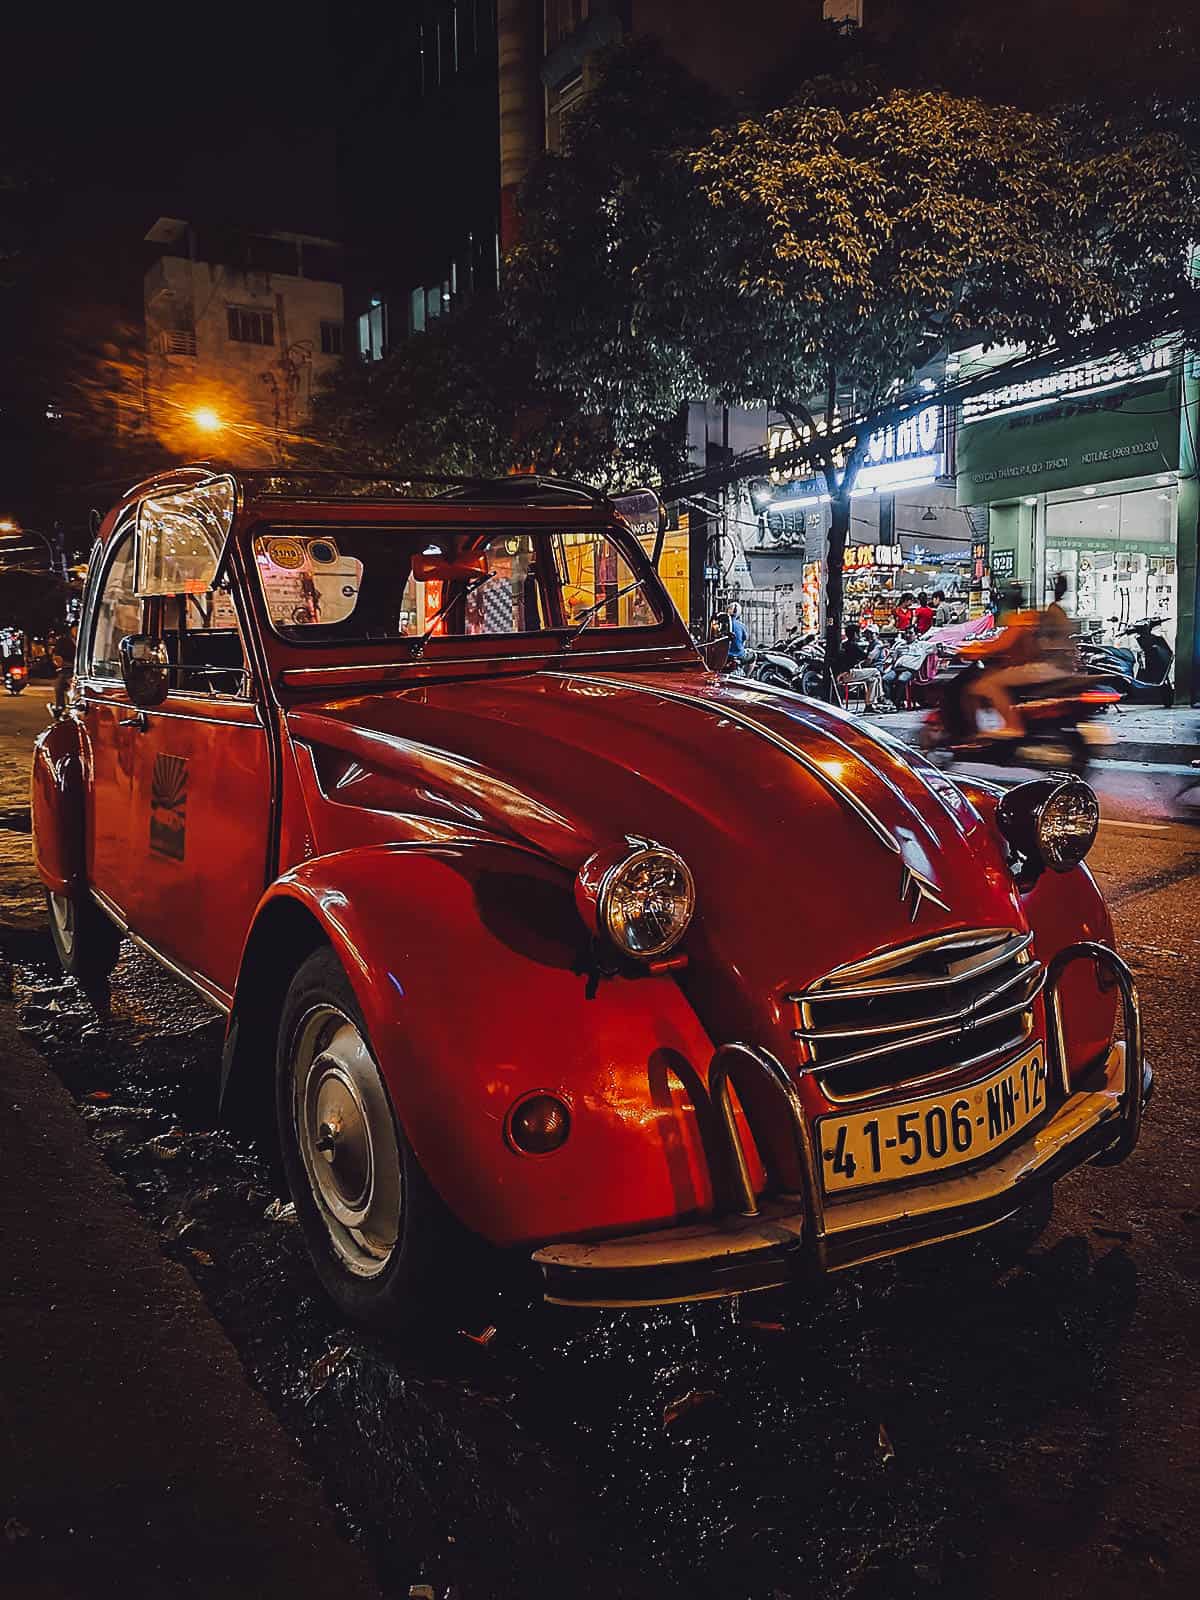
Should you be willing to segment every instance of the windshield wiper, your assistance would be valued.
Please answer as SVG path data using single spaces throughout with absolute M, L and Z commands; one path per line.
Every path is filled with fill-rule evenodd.
M 615 603 L 627 595 L 644 586 L 646 579 L 642 577 L 637 579 L 611 596 L 607 595 L 590 607 L 577 622 L 565 643 L 569 645 L 577 638 L 588 625 L 596 614 L 607 605 Z
M 477 578 L 467 581 L 461 593 L 453 595 L 442 604 L 436 612 L 418 641 L 412 659 L 420 660 L 438 622 L 451 608 L 461 600 L 464 604 L 468 596 L 491 579 L 492 574 L 484 573 Z

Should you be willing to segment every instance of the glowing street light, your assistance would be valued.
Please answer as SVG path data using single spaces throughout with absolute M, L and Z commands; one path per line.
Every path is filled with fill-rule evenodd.
M 223 426 L 222 420 L 218 413 L 210 406 L 199 406 L 192 411 L 191 419 L 198 429 L 204 432 L 219 432 Z

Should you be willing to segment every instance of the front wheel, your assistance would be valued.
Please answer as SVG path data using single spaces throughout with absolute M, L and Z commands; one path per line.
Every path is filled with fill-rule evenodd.
M 121 934 L 104 912 L 84 893 L 62 894 L 47 892 L 47 906 L 52 939 L 63 970 L 86 987 L 105 982 L 116 965 L 120 952 Z
M 345 972 L 333 952 L 326 947 L 312 954 L 298 969 L 285 999 L 279 1030 L 276 1069 L 276 1107 L 282 1161 L 299 1221 L 317 1277 L 342 1312 L 357 1320 L 397 1329 L 428 1318 L 446 1297 L 441 1286 L 450 1278 L 454 1223 L 424 1175 L 398 1121 L 368 1039 L 366 1027 Z

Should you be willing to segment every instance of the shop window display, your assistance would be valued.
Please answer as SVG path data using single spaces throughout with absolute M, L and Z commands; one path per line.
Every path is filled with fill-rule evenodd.
M 1055 576 L 1061 571 L 1068 580 L 1068 603 L 1084 635 L 1103 642 L 1117 643 L 1120 630 L 1148 616 L 1163 617 L 1163 634 L 1174 649 L 1177 614 L 1177 567 L 1175 551 L 1175 485 L 1167 484 L 1121 493 L 1099 487 L 1092 492 L 1052 498 L 1046 505 L 1045 597 L 1048 601 Z

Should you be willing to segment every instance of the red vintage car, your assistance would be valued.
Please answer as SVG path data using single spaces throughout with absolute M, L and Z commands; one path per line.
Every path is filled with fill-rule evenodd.
M 880 731 L 813 700 L 710 670 L 666 596 L 646 544 L 609 500 L 575 484 L 528 478 L 422 490 L 195 467 L 143 482 L 106 517 L 90 563 L 70 708 L 38 741 L 33 776 L 34 847 L 62 965 L 86 984 L 104 981 L 126 933 L 228 1015 L 222 1091 L 229 1114 L 271 1125 L 318 1277 L 347 1314 L 395 1322 L 426 1314 L 482 1243 L 538 1262 L 548 1300 L 601 1308 L 734 1295 L 983 1229 L 1047 1200 L 1054 1181 L 1083 1164 L 1122 1161 L 1136 1144 L 1147 1089 L 1136 994 L 1085 857 L 1098 827 L 1095 795 L 1078 779 L 1042 779 L 1005 793 L 948 777 Z

